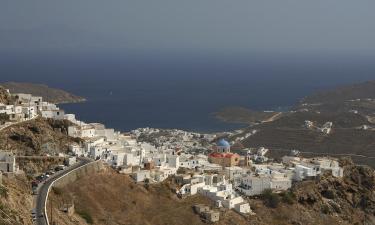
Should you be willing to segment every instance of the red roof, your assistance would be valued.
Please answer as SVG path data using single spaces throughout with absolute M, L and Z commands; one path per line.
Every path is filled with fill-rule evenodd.
M 220 153 L 214 152 L 210 154 L 209 153 L 209 157 L 220 158 L 226 158 L 239 157 L 239 155 L 238 154 L 228 153 Z

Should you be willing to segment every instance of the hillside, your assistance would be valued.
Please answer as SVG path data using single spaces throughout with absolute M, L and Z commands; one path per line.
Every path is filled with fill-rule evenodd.
M 357 84 L 340 87 L 328 90 L 320 91 L 312 95 L 305 98 L 302 102 L 310 104 L 313 103 L 331 103 L 344 102 L 348 100 L 362 99 L 371 98 L 375 98 L 375 81 L 368 81 L 368 82 Z
M 219 111 L 214 114 L 216 118 L 226 122 L 238 123 L 251 124 L 261 121 L 267 120 L 278 114 L 277 112 L 269 112 L 257 111 L 241 107 L 228 107 Z
M 299 150 L 307 156 L 322 155 L 333 155 L 337 156 L 352 155 L 354 161 L 361 164 L 369 165 L 375 167 L 375 136 L 374 130 L 367 130 L 361 129 L 362 125 L 374 126 L 364 116 L 352 113 L 327 113 L 305 112 L 288 113 L 274 121 L 257 125 L 246 129 L 241 133 L 230 138 L 232 140 L 242 137 L 247 137 L 241 141 L 241 144 L 246 147 L 266 147 L 271 149 L 270 157 L 278 157 L 289 153 L 290 149 L 295 149 Z M 311 120 L 316 126 L 320 127 L 328 121 L 333 122 L 332 132 L 328 135 L 311 128 L 311 129 L 304 127 L 305 120 Z M 253 130 L 257 131 L 253 136 L 245 136 Z
M 3 183 L 0 187 L 0 209 L 7 214 L 0 213 L 0 224 L 9 225 L 9 224 L 16 225 L 32 225 L 31 214 L 33 199 L 30 193 L 30 185 L 27 179 L 22 175 L 18 175 L 13 178 L 8 178 L 3 175 Z
M 9 89 L 11 93 L 22 93 L 31 94 L 35 96 L 39 96 L 43 97 L 43 100 L 49 102 L 58 104 L 59 103 L 73 103 L 85 101 L 85 98 L 69 93 L 63 90 L 49 87 L 46 85 L 41 84 L 25 83 L 8 82 L 6 83 L 1 84 L 4 88 Z
M 69 184 L 62 188 L 54 190 L 52 198 L 55 205 L 54 217 L 58 224 L 68 225 L 73 224 L 86 225 L 84 218 L 92 224 L 131 225 L 180 225 L 190 224 L 199 225 L 205 224 L 192 210 L 193 204 L 202 203 L 208 205 L 214 204 L 210 200 L 198 195 L 181 199 L 177 198 L 173 192 L 174 186 L 170 180 L 160 184 L 152 184 L 147 187 L 143 184 L 135 184 L 128 176 L 118 174 L 112 171 L 108 171 L 82 177 L 74 183 Z M 375 224 L 375 194 L 373 190 L 375 186 L 375 179 L 374 170 L 367 167 L 354 166 L 350 161 L 343 161 L 345 165 L 345 177 L 341 179 L 326 175 L 316 181 L 304 181 L 294 186 L 290 192 L 282 194 L 271 194 L 278 200 L 275 204 L 269 205 L 268 196 L 251 198 L 249 201 L 256 215 L 247 217 L 242 216 L 231 210 L 221 209 L 221 219 L 218 225 L 280 225 L 299 224 L 303 225 L 330 224 L 362 224 L 365 220 L 370 224 Z M 62 203 L 75 204 L 75 213 L 70 215 L 59 210 Z
M 244 129 L 242 133 L 234 135 L 230 139 L 233 141 L 239 141 L 245 147 L 266 147 L 271 149 L 271 157 L 278 157 L 289 153 L 290 149 L 295 149 L 299 150 L 307 156 L 323 155 L 346 156 L 351 156 L 355 162 L 368 165 L 375 167 L 375 99 L 375 80 L 363 83 L 347 86 L 319 92 L 303 99 L 292 111 L 283 113 L 272 120 L 267 121 Z M 332 122 L 333 125 L 331 134 L 325 134 L 317 130 L 327 122 Z M 308 128 L 304 125 L 307 120 L 313 123 L 313 128 Z M 232 120 L 236 119 L 236 112 L 232 116 Z M 255 130 L 255 134 L 249 135 Z
M 68 144 L 79 141 L 79 139 L 75 139 L 67 136 L 67 129 L 70 123 L 67 121 L 59 121 L 50 119 L 36 118 L 36 119 L 20 123 L 6 128 L 0 131 L 0 149 L 11 150 L 17 154 L 29 156 L 49 154 L 52 155 L 62 152 L 68 152 Z
M 175 193 L 172 192 L 173 186 L 168 182 L 150 185 L 147 189 L 144 185 L 138 185 L 134 183 L 132 179 L 125 175 L 118 174 L 113 171 L 108 171 L 83 177 L 78 180 L 55 192 L 52 198 L 52 202 L 61 203 L 75 203 L 76 215 L 70 216 L 58 210 L 59 204 L 55 205 L 55 218 L 58 218 L 58 224 L 64 225 L 73 224 L 87 224 L 78 217 L 92 218 L 94 224 L 129 225 L 184 225 L 188 224 L 201 225 L 206 224 L 200 220 L 199 216 L 194 213 L 192 207 L 195 204 L 202 203 L 208 205 L 212 204 L 211 201 L 198 195 L 190 198 L 182 199 L 177 198 Z M 244 223 L 246 219 L 232 211 L 228 211 L 226 217 L 218 225 Z M 78 219 L 79 223 L 72 223 Z

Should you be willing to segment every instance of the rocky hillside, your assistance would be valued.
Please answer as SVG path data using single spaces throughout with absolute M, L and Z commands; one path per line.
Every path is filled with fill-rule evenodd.
M 49 87 L 46 85 L 41 84 L 25 83 L 7 82 L 0 85 L 10 90 L 11 93 L 22 93 L 31 94 L 35 96 L 39 96 L 43 97 L 43 100 L 46 101 L 53 103 L 72 103 L 85 101 L 85 98 L 74 95 L 63 90 Z
M 11 150 L 19 155 L 33 156 L 38 155 L 46 155 L 44 154 L 54 155 L 60 152 L 67 152 L 69 144 L 74 142 L 78 142 L 81 140 L 67 136 L 67 130 L 70 123 L 69 121 L 59 121 L 50 119 L 38 118 L 33 120 L 17 124 L 0 131 L 0 149 Z
M 345 167 L 343 179 L 334 178 L 331 176 L 325 176 L 316 181 L 306 181 L 296 185 L 292 191 L 295 193 L 298 204 L 302 205 L 309 210 L 322 213 L 324 215 L 334 216 L 349 224 L 375 224 L 375 174 L 373 169 L 363 166 L 357 166 L 349 162 Z
M 3 176 L 3 183 L 0 187 L 0 224 L 9 225 L 32 225 L 31 214 L 33 199 L 30 193 L 30 185 L 28 181 L 25 176 L 21 175 L 17 175 L 16 177 L 10 178 Z
M 4 104 L 8 104 L 12 102 L 11 96 L 9 94 L 4 87 L 0 86 L 0 103 Z
M 213 204 L 210 200 L 198 195 L 190 198 L 179 199 L 173 191 L 173 184 L 169 181 L 160 184 L 144 185 L 135 184 L 132 179 L 125 175 L 120 175 L 113 171 L 109 170 L 105 172 L 83 177 L 61 189 L 54 190 L 53 201 L 59 203 L 75 203 L 75 214 L 69 216 L 67 213 L 59 211 L 59 205 L 56 205 L 56 210 L 54 214 L 58 224 L 65 225 L 76 224 L 85 225 L 88 223 L 101 225 L 103 224 L 120 225 L 184 225 L 188 224 L 197 225 L 204 225 L 199 216 L 194 213 L 192 206 L 199 203 L 209 205 Z M 239 224 L 246 224 L 246 219 L 233 211 L 228 211 L 218 225 Z
M 55 189 L 53 193 L 53 200 L 56 204 L 54 214 L 58 224 L 68 225 L 73 224 L 82 224 L 145 225 L 149 224 L 156 225 L 183 225 L 188 224 L 201 225 L 206 224 L 192 211 L 192 206 L 199 203 L 212 206 L 213 202 L 203 197 L 198 195 L 179 200 L 173 191 L 175 187 L 171 180 L 158 184 L 135 184 L 128 176 L 118 174 L 111 170 L 82 177 L 74 183 L 69 184 L 63 188 Z M 358 224 L 375 224 L 375 179 L 374 170 L 368 167 L 356 166 L 349 160 L 343 160 L 342 164 L 345 168 L 345 178 L 335 178 L 327 174 L 316 180 L 306 181 L 294 185 L 290 192 L 278 194 L 266 193 L 262 196 L 247 199 L 256 215 L 250 216 L 242 216 L 231 210 L 219 209 L 222 218 L 218 225 L 299 225 L 342 224 L 347 225 Z M 75 204 L 75 213 L 68 214 L 60 210 L 62 203 Z

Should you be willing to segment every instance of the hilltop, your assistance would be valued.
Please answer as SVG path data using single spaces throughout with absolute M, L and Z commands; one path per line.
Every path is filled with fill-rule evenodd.
M 312 104 L 315 103 L 333 103 L 344 102 L 349 100 L 362 99 L 371 98 L 375 98 L 375 81 L 367 81 L 367 82 L 339 87 L 327 90 L 323 90 L 313 94 L 303 99 L 302 103 Z
M 82 97 L 78 96 L 75 95 L 60 89 L 48 87 L 48 86 L 43 84 L 25 83 L 8 82 L 6 83 L 1 84 L 4 88 L 9 89 L 11 93 L 20 93 L 31 94 L 35 96 L 39 96 L 43 97 L 43 100 L 49 102 L 57 104 L 66 103 L 73 103 L 85 101 L 86 99 Z

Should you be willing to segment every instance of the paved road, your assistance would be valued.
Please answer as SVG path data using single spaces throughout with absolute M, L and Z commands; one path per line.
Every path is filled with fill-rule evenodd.
M 47 196 L 48 189 L 52 183 L 52 182 L 66 174 L 71 171 L 81 166 L 89 163 L 93 161 L 85 158 L 81 158 L 79 162 L 72 166 L 62 171 L 60 171 L 49 178 L 38 188 L 38 193 L 36 201 L 36 211 L 37 217 L 36 224 L 39 225 L 47 225 L 47 222 L 44 214 L 45 204 Z M 42 217 L 40 216 L 43 215 Z

